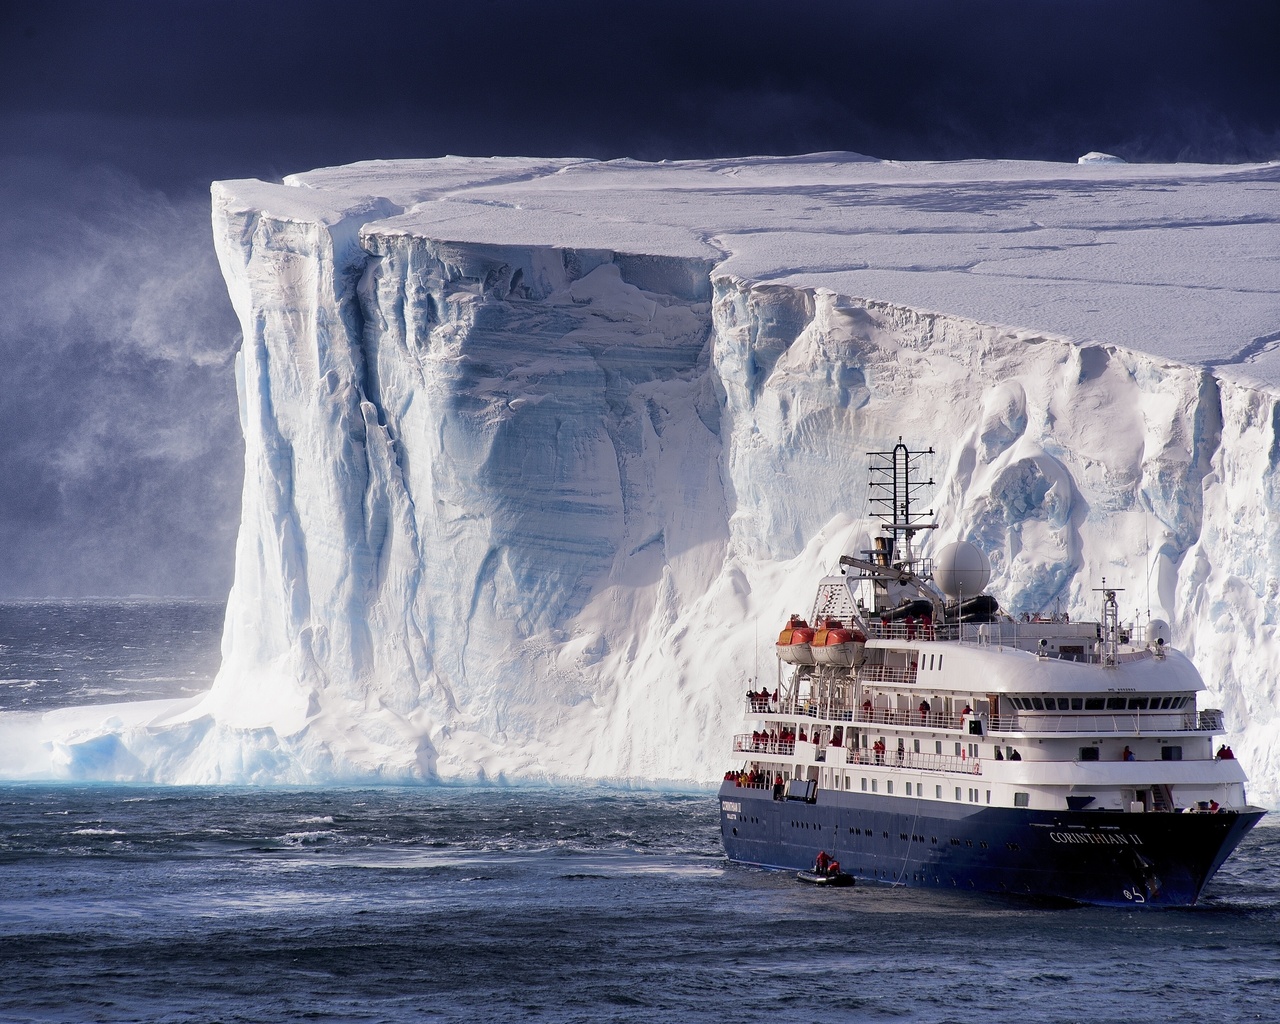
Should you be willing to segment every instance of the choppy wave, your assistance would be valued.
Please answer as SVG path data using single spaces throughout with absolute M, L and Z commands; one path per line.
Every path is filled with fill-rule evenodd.
M 485 1021 L 793 1021 L 1046 1022 L 1178 1016 L 1201 1024 L 1273 1017 L 1280 929 L 1280 827 L 1256 828 L 1215 881 L 1201 909 L 1183 911 L 1052 910 L 1014 900 L 869 886 L 829 892 L 797 885 L 792 876 L 729 865 L 722 856 L 714 796 L 693 794 L 435 789 L 274 790 L 0 785 L 0 943 L 10 970 L 0 992 L 0 1019 L 471 1021 L 482 1006 Z

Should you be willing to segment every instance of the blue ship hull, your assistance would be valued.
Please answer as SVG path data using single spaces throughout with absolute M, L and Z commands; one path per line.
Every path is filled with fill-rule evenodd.
M 821 849 L 839 861 L 842 870 L 858 879 L 913 886 L 1015 894 L 1111 906 L 1186 906 L 1196 903 L 1206 883 L 1265 812 L 1254 809 L 1208 814 L 1030 810 L 820 790 L 815 802 L 774 798 L 772 789 L 741 787 L 726 781 L 720 791 L 722 837 L 730 860 L 768 868 L 799 870 L 811 867 Z

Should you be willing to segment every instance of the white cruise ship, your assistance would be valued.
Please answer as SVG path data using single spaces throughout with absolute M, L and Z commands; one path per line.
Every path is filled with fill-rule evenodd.
M 970 543 L 951 544 L 932 561 L 914 556 L 913 536 L 928 525 L 912 513 L 914 453 L 900 442 L 892 452 L 873 453 L 873 484 L 888 515 L 874 551 L 841 558 L 841 573 L 820 580 L 808 619 L 794 614 L 778 639 L 778 679 L 745 697 L 743 724 L 720 795 L 723 839 L 732 861 L 801 871 L 829 859 L 854 878 L 897 884 L 1004 892 L 1110 905 L 1183 905 L 1195 903 L 1212 875 L 1264 812 L 1248 804 L 1243 770 L 1223 742 L 1223 713 L 1196 704 L 1204 685 L 1192 662 L 1171 647 L 1168 625 L 1156 619 L 1139 629 L 1120 623 L 1115 590 L 1101 583 L 1097 621 L 1071 621 L 1064 615 L 1011 619 L 985 591 L 990 574 L 985 556 Z

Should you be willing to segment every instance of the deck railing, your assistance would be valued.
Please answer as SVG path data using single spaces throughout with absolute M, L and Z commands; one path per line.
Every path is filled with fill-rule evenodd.
M 795 741 L 762 741 L 754 738 L 749 734 L 739 734 L 734 737 L 733 748 L 735 752 L 774 754 L 791 756 L 795 753 Z
M 877 639 L 906 640 L 931 640 L 944 638 L 939 627 L 932 625 L 925 625 L 918 621 L 908 624 L 903 621 L 887 622 L 873 620 L 868 622 L 868 634 L 870 638 Z
M 860 708 L 857 712 L 854 720 L 862 723 L 924 728 L 944 729 L 952 731 L 961 731 L 963 727 L 962 716 L 931 711 L 923 714 L 918 710 L 904 710 L 874 707 L 870 709 Z
M 846 750 L 846 763 L 851 764 L 928 771 L 974 774 L 981 774 L 981 760 L 977 758 L 891 749 L 878 756 L 868 749 Z
M 917 681 L 917 670 L 914 666 L 907 668 L 882 665 L 864 665 L 859 671 L 859 676 L 864 683 L 896 683 L 914 685 Z
M 815 759 L 829 765 L 861 765 L 919 771 L 982 774 L 980 758 L 890 749 L 878 757 L 871 749 L 827 746 L 816 749 Z M 790 756 L 794 755 L 796 743 L 792 742 L 754 740 L 749 734 L 740 734 L 734 737 L 734 751 L 739 753 Z
M 1221 733 L 1225 731 L 1222 710 L 1206 709 L 1198 713 L 1138 712 L 1118 714 L 1049 714 L 1017 712 L 1003 716 L 998 724 L 993 723 L 990 730 L 994 733 L 1050 734 L 1059 733 L 1117 733 L 1126 734 L 1194 732 Z
M 853 709 L 846 706 L 837 707 L 832 703 L 807 700 L 770 702 L 748 701 L 746 705 L 747 714 L 755 716 L 804 717 L 839 723 L 862 723 L 960 731 L 964 730 L 964 723 L 960 715 L 931 711 L 922 715 L 918 710 L 904 710 L 887 708 Z

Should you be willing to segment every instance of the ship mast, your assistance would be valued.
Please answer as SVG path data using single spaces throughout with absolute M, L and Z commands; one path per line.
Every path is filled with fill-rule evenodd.
M 1103 594 L 1103 614 L 1101 626 L 1100 659 L 1104 667 L 1115 668 L 1120 644 L 1119 612 L 1116 595 L 1120 588 L 1108 588 L 1104 576 L 1101 587 L 1093 590 Z
M 900 438 L 891 451 L 870 452 L 869 504 L 881 519 L 881 526 L 887 536 L 876 540 L 875 560 L 883 565 L 898 564 L 908 567 L 916 560 L 913 548 L 915 532 L 936 528 L 937 523 L 927 522 L 935 515 L 932 509 L 921 512 L 914 511 L 912 505 L 917 492 L 922 488 L 935 486 L 931 476 L 927 481 L 913 478 L 912 471 L 914 463 L 924 456 L 935 454 L 932 447 L 924 451 L 911 451 Z M 887 551 L 882 545 L 885 540 L 890 541 Z

